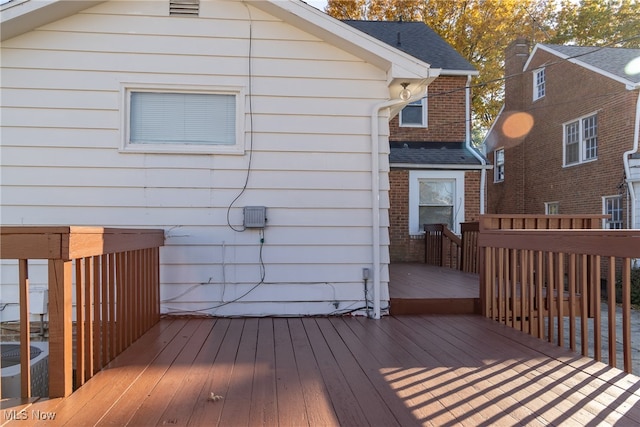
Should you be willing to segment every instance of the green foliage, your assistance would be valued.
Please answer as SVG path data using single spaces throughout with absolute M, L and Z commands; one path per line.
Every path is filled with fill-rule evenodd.
M 561 6 L 555 18 L 555 35 L 549 39 L 549 43 L 560 44 L 574 44 L 588 46 L 606 46 L 636 48 L 640 47 L 640 2 L 636 0 L 581 0 L 577 5 L 570 0 L 562 0 Z
M 326 12 L 337 19 L 392 20 L 423 21 L 442 37 L 479 70 L 480 74 L 472 83 L 472 101 L 473 127 L 477 134 L 484 134 L 497 115 L 503 103 L 504 88 L 503 81 L 504 50 L 510 42 L 519 37 L 526 37 L 532 44 L 541 43 L 636 47 L 640 47 L 640 0 L 582 0 L 578 3 L 574 0 L 328 0 Z
M 635 306 L 640 307 L 640 268 L 632 268 L 631 271 L 631 304 Z M 616 302 L 619 303 L 622 301 L 622 282 L 619 277 L 616 282 Z

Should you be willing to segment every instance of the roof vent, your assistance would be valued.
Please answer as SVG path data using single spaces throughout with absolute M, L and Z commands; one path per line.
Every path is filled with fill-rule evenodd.
M 199 12 L 199 0 L 169 0 L 169 15 L 188 16 L 198 16 Z

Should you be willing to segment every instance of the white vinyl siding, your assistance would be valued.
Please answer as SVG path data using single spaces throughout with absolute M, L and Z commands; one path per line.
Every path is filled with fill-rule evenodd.
M 166 1 L 124 2 L 105 2 L 74 16 L 39 27 L 36 31 L 2 42 L 2 224 L 59 224 L 157 228 L 165 229 L 166 243 L 161 250 L 162 309 L 166 314 L 176 310 L 215 315 L 296 315 L 337 313 L 362 307 L 362 268 L 372 266 L 371 109 L 388 98 L 387 72 L 247 4 L 223 1 L 200 2 L 200 17 L 168 16 Z M 235 115 L 242 132 L 243 155 L 143 152 L 122 152 L 126 88 L 141 89 L 213 93 L 223 88 L 242 88 L 235 100 L 244 113 Z M 235 232 L 227 225 L 242 226 L 242 206 L 267 206 L 268 218 L 262 253 L 266 274 L 264 282 L 239 302 L 211 309 L 244 293 L 260 281 L 260 237 L 258 231 Z M 381 270 L 382 306 L 386 306 L 388 271 L 388 152 L 380 153 Z M 380 115 L 381 147 L 388 136 L 388 118 Z M 251 86 L 249 76 L 249 25 L 252 29 Z M 13 280 L 9 269 L 3 269 L 2 285 Z M 39 278 L 29 275 L 32 284 L 43 284 Z M 241 198 L 232 204 L 247 183 Z M 216 149 L 236 146 L 217 144 Z
M 563 146 L 564 150 L 564 165 L 568 166 L 596 160 L 598 156 L 598 135 L 597 114 L 592 114 L 564 124 L 564 142 Z

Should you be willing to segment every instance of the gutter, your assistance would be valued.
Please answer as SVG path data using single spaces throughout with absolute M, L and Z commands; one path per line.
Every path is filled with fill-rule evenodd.
M 426 164 L 404 163 L 390 163 L 390 168 L 405 169 L 426 169 L 449 170 L 476 170 L 493 169 L 493 165 L 475 165 L 453 164 Z
M 466 130 L 466 135 L 465 146 L 472 154 L 475 157 L 479 160 L 482 166 L 481 170 L 480 189 L 480 208 L 479 214 L 481 215 L 485 213 L 485 198 L 486 176 L 487 163 L 483 156 L 480 155 L 475 149 L 471 147 L 471 80 L 472 76 L 470 74 L 467 78 L 467 83 L 465 91 L 466 95 L 466 108 L 465 112 Z
M 638 93 L 638 97 L 636 105 L 636 109 L 633 140 L 633 148 L 623 154 L 623 160 L 624 168 L 629 195 L 631 208 L 630 221 L 627 222 L 631 224 L 631 228 L 635 228 L 636 208 L 636 201 L 634 187 L 634 181 L 630 179 L 630 175 L 629 156 L 637 152 L 638 151 L 640 130 L 640 89 Z M 640 84 L 636 84 L 633 90 L 638 90 L 640 88 Z
M 371 115 L 371 171 L 372 223 L 372 262 L 373 266 L 372 270 L 373 292 L 373 310 L 372 319 L 381 319 L 381 282 L 380 277 L 381 273 L 380 234 L 380 204 L 379 159 L 380 153 L 379 126 L 378 122 L 381 111 L 392 107 L 410 103 L 416 101 L 424 96 L 424 89 L 418 91 L 419 95 L 415 95 L 406 100 L 398 98 L 385 101 L 374 105 Z M 422 88 L 424 81 L 417 85 Z

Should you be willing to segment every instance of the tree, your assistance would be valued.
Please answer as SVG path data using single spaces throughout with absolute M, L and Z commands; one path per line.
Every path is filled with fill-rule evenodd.
M 354 2 L 334 0 L 329 0 L 326 12 L 338 19 L 398 20 L 423 21 L 442 37 L 479 70 L 480 74 L 473 82 L 472 96 L 474 120 L 474 127 L 487 130 L 499 111 L 503 101 L 503 78 L 504 50 L 509 43 L 517 37 L 525 36 L 534 42 L 547 40 L 551 31 L 556 7 L 555 0 L 358 0 Z M 353 8 L 347 7 L 346 3 L 354 3 Z
M 635 48 L 640 48 L 640 1 L 635 0 L 582 0 L 577 4 L 569 0 L 562 0 L 561 6 L 555 18 L 556 23 L 555 34 L 548 43 L 561 44 L 573 44 L 585 46 L 605 46 Z

